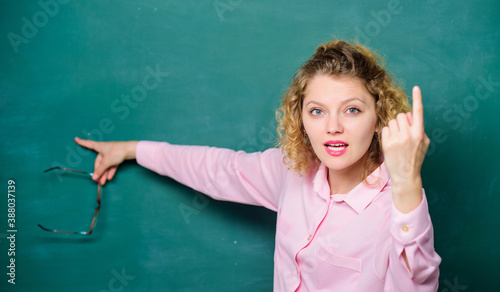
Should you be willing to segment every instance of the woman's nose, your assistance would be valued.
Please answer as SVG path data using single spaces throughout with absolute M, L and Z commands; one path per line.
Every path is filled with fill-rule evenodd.
M 338 115 L 333 115 L 329 117 L 327 127 L 327 132 L 330 134 L 342 133 L 343 131 L 342 121 Z

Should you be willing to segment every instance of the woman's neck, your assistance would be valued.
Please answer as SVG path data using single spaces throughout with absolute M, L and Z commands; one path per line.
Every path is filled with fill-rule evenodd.
M 331 192 L 331 194 L 346 194 L 355 187 L 362 181 L 362 176 L 361 171 L 337 171 L 329 169 L 328 172 L 328 180 Z
M 331 194 L 346 194 L 364 180 L 363 173 L 364 168 L 367 167 L 366 158 L 365 159 L 361 159 L 353 165 L 346 169 L 340 170 L 336 170 L 328 169 L 328 180 L 331 192 Z M 375 170 L 379 165 L 378 165 L 368 173 L 368 174 Z

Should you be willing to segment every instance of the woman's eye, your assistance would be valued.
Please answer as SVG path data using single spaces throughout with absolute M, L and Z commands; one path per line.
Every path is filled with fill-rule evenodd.
M 312 111 L 311 109 L 311 114 L 314 115 L 321 115 L 323 112 L 319 109 L 313 109 Z
M 361 112 L 356 108 L 351 108 L 347 109 L 346 113 L 351 114 L 355 114 L 359 112 Z

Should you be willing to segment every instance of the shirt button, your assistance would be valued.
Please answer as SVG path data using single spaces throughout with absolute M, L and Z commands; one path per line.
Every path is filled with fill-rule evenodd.
M 312 236 L 313 235 L 309 235 L 307 239 L 309 242 L 311 240 Z
M 408 232 L 409 229 L 407 225 L 403 225 L 405 226 L 402 226 L 402 230 L 405 232 Z

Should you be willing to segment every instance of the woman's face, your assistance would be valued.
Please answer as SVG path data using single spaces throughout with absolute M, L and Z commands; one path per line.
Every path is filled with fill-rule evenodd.
M 361 159 L 367 151 L 376 132 L 377 118 L 375 106 L 375 99 L 358 79 L 345 77 L 336 77 L 325 75 L 317 75 L 311 79 L 307 85 L 303 105 L 302 115 L 304 127 L 316 155 L 322 163 L 326 165 L 330 171 L 352 174 L 361 173 L 363 165 Z

